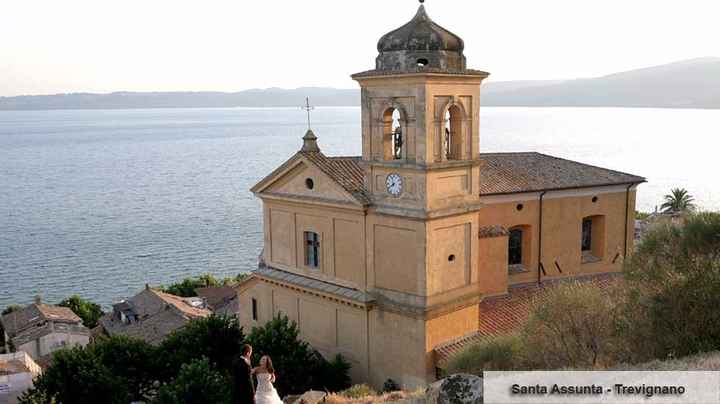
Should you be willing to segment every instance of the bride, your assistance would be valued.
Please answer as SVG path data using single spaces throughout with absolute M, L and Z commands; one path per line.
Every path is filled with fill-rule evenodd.
M 263 356 L 260 360 L 260 365 L 253 370 L 257 378 L 258 382 L 255 397 L 255 404 L 283 404 L 283 403 L 272 383 L 275 381 L 275 373 L 270 356 Z

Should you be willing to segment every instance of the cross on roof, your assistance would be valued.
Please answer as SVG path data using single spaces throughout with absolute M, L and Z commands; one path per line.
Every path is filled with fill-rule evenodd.
M 309 131 L 311 128 L 311 122 L 310 115 L 310 111 L 314 110 L 315 107 L 310 105 L 309 101 L 309 97 L 306 97 L 306 105 L 300 108 L 307 111 L 307 115 L 308 129 Z

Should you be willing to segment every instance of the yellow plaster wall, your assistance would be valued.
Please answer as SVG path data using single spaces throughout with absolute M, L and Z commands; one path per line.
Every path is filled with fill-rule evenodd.
M 240 308 L 238 316 L 241 325 L 248 333 L 254 326 L 262 326 L 276 315 L 286 315 L 291 320 L 297 322 L 300 333 L 300 338 L 306 341 L 329 360 L 337 354 L 342 354 L 350 363 L 352 367 L 350 373 L 354 383 L 368 382 L 368 340 L 367 313 L 362 309 L 292 289 L 258 280 L 251 287 L 239 292 Z M 251 321 L 251 300 L 254 296 L 258 301 L 259 321 Z
M 575 195 L 571 192 L 551 192 L 545 195 L 543 203 L 543 220 L 542 259 L 547 275 L 544 279 L 622 271 L 623 236 L 628 237 L 628 250 L 632 252 L 632 241 L 634 230 L 635 191 L 631 191 L 630 196 L 628 226 L 628 233 L 625 234 L 625 209 L 626 194 L 624 190 L 619 190 L 608 193 L 598 189 L 597 194 L 590 191 L 582 191 L 583 195 Z M 509 276 L 510 285 L 537 281 L 537 269 L 539 208 L 538 193 L 533 196 L 518 196 L 518 200 L 501 203 L 488 203 L 490 199 L 483 198 L 487 204 L 479 212 L 480 226 L 499 224 L 509 229 L 518 226 L 530 227 L 532 236 L 528 243 L 524 243 L 524 255 L 528 254 L 526 266 L 529 272 Z M 596 253 L 602 260 L 596 263 L 581 264 L 581 238 L 583 217 L 604 216 L 604 230 L 600 242 L 602 251 Z M 516 209 L 520 202 L 524 206 L 522 212 Z M 593 204 L 592 197 L 597 195 L 598 201 Z M 555 264 L 556 260 L 562 271 L 561 275 Z M 620 256 L 612 263 L 618 253 Z
M 366 286 L 365 252 L 363 248 L 365 244 L 365 215 L 362 211 L 272 200 L 264 200 L 266 240 L 265 259 L 267 264 L 276 268 L 323 280 L 330 280 L 346 286 L 364 290 Z M 307 230 L 320 234 L 321 263 L 319 268 L 310 268 L 305 265 L 305 253 L 304 234 Z
M 477 214 L 466 214 L 433 220 L 428 223 L 427 235 L 428 239 L 428 253 L 427 282 L 425 295 L 432 296 L 441 294 L 470 286 L 477 277 L 477 262 L 478 258 L 477 241 Z M 450 255 L 454 255 L 454 260 L 450 261 Z
M 434 347 L 440 344 L 469 334 L 477 330 L 479 325 L 479 306 L 475 304 L 455 311 L 426 321 L 426 351 L 429 355 L 433 351 Z
M 376 309 L 369 312 L 370 340 L 370 384 L 376 388 L 380 388 L 389 377 L 400 384 L 403 389 L 412 390 L 426 386 L 427 382 L 435 376 L 428 372 L 430 360 L 427 354 L 425 339 L 425 327 L 424 320 Z
M 508 283 L 508 236 L 499 237 L 481 238 L 478 242 L 478 276 L 477 278 L 478 292 L 485 296 L 501 295 L 507 293 Z
M 316 167 L 303 162 L 299 164 L 275 182 L 269 186 L 265 192 L 270 192 L 298 196 L 296 195 L 315 198 L 322 198 L 340 201 L 347 203 L 352 203 L 353 199 L 332 180 L 325 174 Z M 313 181 L 313 189 L 309 189 L 306 184 L 307 178 Z
M 425 294 L 425 222 L 374 214 L 368 214 L 367 221 L 368 283 L 370 288 L 380 288 L 394 290 L 420 296 Z

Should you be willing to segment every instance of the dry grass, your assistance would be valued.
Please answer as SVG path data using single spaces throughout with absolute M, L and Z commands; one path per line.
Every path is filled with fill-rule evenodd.
M 425 403 L 423 389 L 411 393 L 401 391 L 372 396 L 368 396 L 360 398 L 350 398 L 337 394 L 331 394 L 326 399 L 326 403 L 331 404 L 370 404 L 385 403 L 408 404 L 416 404 Z
M 656 360 L 642 364 L 637 364 L 633 365 L 627 364 L 623 364 L 613 367 L 607 370 L 630 371 L 628 370 L 647 371 L 720 371 L 720 352 L 709 352 L 686 357 L 678 359 Z

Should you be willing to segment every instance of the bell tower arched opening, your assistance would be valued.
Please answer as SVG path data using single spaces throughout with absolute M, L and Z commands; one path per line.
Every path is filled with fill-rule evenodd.
M 405 132 L 402 116 L 399 109 L 392 107 L 386 110 L 383 115 L 383 156 L 384 160 L 388 161 L 405 159 L 407 157 Z
M 462 146 L 464 141 L 462 128 L 463 114 L 461 109 L 456 105 L 452 105 L 445 111 L 442 145 L 442 156 L 444 160 L 459 160 L 463 158 L 462 153 Z

